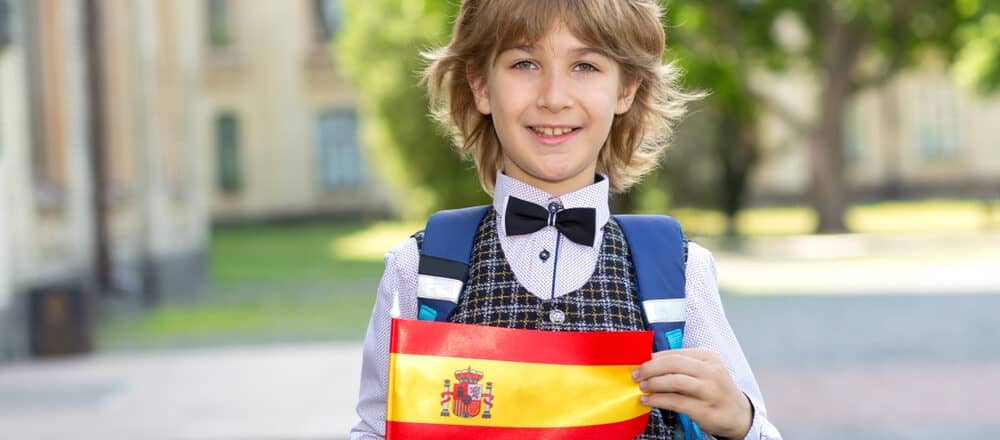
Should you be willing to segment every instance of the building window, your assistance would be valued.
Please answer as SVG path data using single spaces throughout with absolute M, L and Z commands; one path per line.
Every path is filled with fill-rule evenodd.
M 340 6 L 340 0 L 312 0 L 314 23 L 314 36 L 317 42 L 322 44 L 326 44 L 335 36 L 339 29 L 342 16 L 342 12 Z
M 207 6 L 208 8 L 208 32 L 209 42 L 212 47 L 221 48 L 231 46 L 233 39 L 232 25 L 230 17 L 231 12 L 228 0 L 208 0 Z
M 913 134 L 915 146 L 918 150 L 921 158 L 928 161 L 949 160 L 957 157 L 960 149 L 959 126 L 960 110 L 954 93 L 948 86 L 940 85 L 930 85 L 921 90 L 919 101 L 916 106 L 916 115 Z
M 6 48 L 12 41 L 12 22 L 13 18 L 10 10 L 9 0 L 0 0 L 0 50 Z
M 356 113 L 352 111 L 328 111 L 322 113 L 318 119 L 317 126 L 319 177 L 319 184 L 325 189 L 335 189 L 347 186 L 357 186 L 365 182 L 364 167 L 357 139 L 357 120 Z
M 240 190 L 242 181 L 240 158 L 240 132 L 239 121 L 234 114 L 223 114 L 217 117 L 215 126 L 216 134 L 217 164 L 218 184 L 219 190 L 225 193 L 234 193 Z

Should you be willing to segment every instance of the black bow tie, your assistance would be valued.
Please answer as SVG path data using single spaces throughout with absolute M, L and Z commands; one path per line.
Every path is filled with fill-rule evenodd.
M 582 245 L 593 246 L 595 233 L 596 209 L 592 208 L 576 208 L 562 209 L 557 203 L 550 204 L 548 210 L 533 203 L 513 197 L 509 197 L 504 217 L 507 235 L 519 235 L 532 233 L 546 226 L 551 225 L 572 241 Z

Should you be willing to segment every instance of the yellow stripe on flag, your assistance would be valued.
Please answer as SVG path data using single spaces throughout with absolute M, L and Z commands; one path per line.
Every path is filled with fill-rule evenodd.
M 447 424 L 454 425 L 541 428 L 592 425 L 619 422 L 641 416 L 650 410 L 638 402 L 642 393 L 630 375 L 637 365 L 574 365 L 531 363 L 391 353 L 387 419 L 394 422 Z M 477 417 L 463 418 L 453 415 L 442 417 L 441 394 L 444 390 L 444 381 L 449 380 L 449 392 L 456 382 L 455 371 L 470 369 L 483 373 L 480 383 L 485 393 L 487 381 L 492 384 L 492 399 L 491 418 L 482 418 L 482 409 Z M 455 401 L 446 404 L 451 408 Z

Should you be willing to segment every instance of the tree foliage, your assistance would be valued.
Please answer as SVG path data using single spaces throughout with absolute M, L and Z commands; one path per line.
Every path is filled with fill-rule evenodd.
M 844 215 L 847 205 L 843 150 L 843 115 L 849 100 L 860 91 L 883 84 L 902 70 L 923 63 L 931 53 L 950 62 L 958 55 L 957 74 L 984 89 L 996 84 L 996 28 L 992 12 L 977 0 L 946 2 L 931 0 L 710 0 L 695 2 L 678 0 L 666 4 L 675 11 L 676 26 L 682 27 L 692 23 L 708 23 L 723 18 L 726 25 L 704 26 L 704 31 L 718 34 L 697 37 L 683 46 L 694 60 L 694 66 L 714 60 L 744 58 L 742 62 L 725 64 L 738 67 L 731 81 L 724 76 L 710 80 L 710 89 L 725 96 L 733 90 L 744 91 L 757 102 L 782 117 L 806 139 L 811 175 L 811 200 L 818 215 L 820 232 L 845 231 Z M 793 67 L 810 74 L 818 85 L 817 95 L 811 99 L 815 106 L 810 118 L 791 111 L 769 98 L 763 91 L 734 87 L 743 84 L 751 69 L 785 70 Z M 755 106 L 750 101 L 722 101 L 727 113 L 746 114 L 745 105 Z
M 422 86 L 420 73 L 425 65 L 420 53 L 447 42 L 451 20 L 457 12 L 457 2 L 444 0 L 344 0 L 346 26 L 336 40 L 336 50 L 343 70 L 357 88 L 359 103 L 363 116 L 363 145 L 375 160 L 377 170 L 394 194 L 395 203 L 405 218 L 421 218 L 435 210 L 483 203 L 489 199 L 481 188 L 472 163 L 462 161 L 442 129 L 430 119 L 426 89 Z
M 684 71 L 686 87 L 709 92 L 704 101 L 692 107 L 693 114 L 682 130 L 683 141 L 678 143 L 680 150 L 669 154 L 665 164 L 667 180 L 675 191 L 674 199 L 681 203 L 707 205 L 721 209 L 727 216 L 727 234 L 736 234 L 735 219 L 744 202 L 747 183 L 758 159 L 759 149 L 756 131 L 760 109 L 755 103 L 748 73 L 756 60 L 767 58 L 768 41 L 756 41 L 761 36 L 743 23 L 759 18 L 740 8 L 730 8 L 728 4 L 691 0 L 677 0 L 668 4 L 666 11 L 668 59 L 676 61 Z M 687 166 L 699 162 L 707 166 Z
M 967 89 L 977 91 L 984 94 L 994 93 L 1000 89 L 1000 4 L 996 2 L 991 3 L 993 9 L 980 12 L 981 7 L 977 1 L 964 1 L 959 3 L 965 6 L 961 10 L 964 15 L 980 15 L 980 19 L 966 24 L 959 28 L 956 37 L 961 46 L 952 69 L 953 75 L 959 84 Z

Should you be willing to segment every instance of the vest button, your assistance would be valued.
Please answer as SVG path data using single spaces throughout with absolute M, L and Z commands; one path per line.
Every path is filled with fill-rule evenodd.
M 556 324 L 560 324 L 564 322 L 566 317 L 564 312 L 558 309 L 552 309 L 549 314 L 549 318 L 551 322 Z

